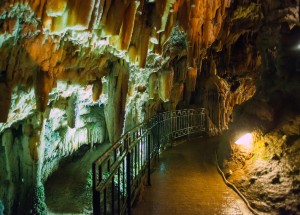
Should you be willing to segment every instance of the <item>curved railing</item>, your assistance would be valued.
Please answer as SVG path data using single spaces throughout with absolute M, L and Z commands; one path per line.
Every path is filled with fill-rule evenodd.
M 164 112 L 159 114 L 147 121 L 140 124 L 124 134 L 124 135 L 93 163 L 92 172 L 93 170 L 93 212 L 95 215 L 102 214 L 131 214 L 131 207 L 138 193 L 140 188 L 145 180 L 149 186 L 151 183 L 150 173 L 151 169 L 151 161 L 155 158 L 159 156 L 160 151 L 164 149 L 175 140 L 181 137 L 193 135 L 197 137 L 207 130 L 205 109 L 202 108 L 198 109 L 188 109 Z

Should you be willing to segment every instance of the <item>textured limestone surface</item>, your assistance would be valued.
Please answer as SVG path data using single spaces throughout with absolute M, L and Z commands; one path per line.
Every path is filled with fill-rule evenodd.
M 222 164 L 226 176 L 228 180 L 236 185 L 249 201 L 251 206 L 256 209 L 259 213 L 266 214 L 299 214 L 300 198 L 300 177 L 299 179 L 300 165 L 299 153 L 300 147 L 300 129 L 299 131 L 300 119 L 298 114 L 294 119 L 288 118 L 283 118 L 276 129 L 265 133 L 258 129 L 252 131 L 253 137 L 253 143 L 251 147 L 246 147 L 234 144 L 234 142 L 242 133 L 238 128 L 234 128 L 234 132 L 230 133 L 222 142 L 223 146 L 220 146 L 219 153 L 224 160 Z M 227 145 L 225 141 L 229 141 L 229 145 Z
M 279 116 L 284 108 L 282 104 L 292 103 L 295 109 L 299 111 L 299 54 L 297 49 L 299 34 L 299 0 L 256 0 L 157 0 L 153 1 L 137 0 L 0 0 L 0 177 L 0 202 L 6 214 L 17 214 L 31 209 L 35 213 L 45 213 L 43 185 L 49 176 L 59 167 L 62 160 L 73 155 L 82 147 L 96 147 L 107 141 L 113 142 L 124 132 L 161 111 L 190 107 L 205 107 L 207 110 L 210 135 L 217 135 L 228 129 L 228 123 L 235 120 L 233 112 L 237 107 L 257 94 L 261 104 L 276 107 L 273 111 L 256 113 L 269 119 L 272 113 Z M 271 119 L 260 129 L 264 132 L 277 128 Z M 32 201 L 26 195 L 40 196 Z M 294 120 L 294 115 L 289 115 L 287 119 Z
M 250 99 L 235 109 L 233 116 L 233 122 L 229 125 L 229 129 L 224 136 L 224 140 L 220 143 L 219 154 L 221 157 L 221 164 L 229 181 L 236 185 L 240 190 L 248 199 L 252 207 L 262 214 L 300 214 L 300 194 L 299 190 L 300 184 L 299 176 L 300 168 L 299 152 L 300 142 L 300 123 L 299 112 L 300 108 L 299 104 L 300 80 L 298 64 L 299 53 L 295 50 L 298 42 L 295 38 L 299 35 L 299 29 L 290 30 L 292 24 L 288 25 L 286 21 L 289 17 L 292 21 L 293 16 L 284 15 L 284 10 L 278 10 L 277 16 L 272 12 L 272 8 L 280 7 L 279 3 L 264 8 L 266 18 L 269 22 L 258 35 L 257 42 L 259 44 L 263 63 L 260 78 L 256 85 L 257 89 L 255 95 Z M 253 143 L 249 148 L 234 144 L 238 137 L 250 131 L 253 136 Z M 274 23 L 270 21 L 275 19 L 283 22 L 281 27 L 273 28 Z

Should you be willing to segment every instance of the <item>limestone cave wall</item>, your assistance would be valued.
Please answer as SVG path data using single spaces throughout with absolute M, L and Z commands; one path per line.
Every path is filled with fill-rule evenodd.
M 74 0 L 0 0 L 0 161 L 0 213 L 2 205 L 6 214 L 18 213 L 28 206 L 32 209 L 33 202 L 26 202 L 28 195 L 37 195 L 48 176 L 58 168 L 63 160 L 73 155 L 82 147 L 94 148 L 106 143 L 113 143 L 122 133 L 159 112 L 190 107 L 205 107 L 208 115 L 210 135 L 218 135 L 228 129 L 229 123 L 239 118 L 243 119 L 242 115 L 233 116 L 234 108 L 253 97 L 272 106 L 279 106 L 274 112 L 278 114 L 284 109 L 281 105 L 289 101 L 298 106 L 299 97 L 294 96 L 299 88 L 297 64 L 298 55 L 296 50 L 299 21 L 299 0 L 284 1 L 218 0 L 158 0 L 154 1 L 140 0 L 90 0 L 86 1 Z M 286 119 L 294 119 L 294 114 Z M 33 210 L 44 210 L 38 207 Z
M 300 88 L 298 40 L 299 36 L 299 26 L 295 26 L 293 20 L 298 16 L 297 12 L 293 17 L 290 13 L 293 8 L 282 8 L 289 3 L 284 4 L 276 1 L 263 4 L 262 12 L 266 20 L 257 36 L 256 43 L 262 58 L 262 66 L 257 84 L 257 91 L 253 97 L 235 109 L 233 116 L 233 122 L 229 124 L 229 129 L 225 134 L 219 148 L 219 153 L 221 164 L 227 179 L 235 185 L 249 201 L 250 205 L 260 214 L 299 214 L 300 209 L 299 194 L 299 171 L 300 165 L 299 161 L 300 131 L 299 112 L 300 108 L 299 97 Z M 253 135 L 253 143 L 249 146 L 238 145 L 234 143 L 239 137 L 248 132 Z M 299 4 L 294 10 L 299 12 Z

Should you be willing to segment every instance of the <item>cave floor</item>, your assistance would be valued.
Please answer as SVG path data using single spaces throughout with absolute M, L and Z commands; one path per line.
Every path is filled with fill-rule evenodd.
M 104 143 L 99 146 L 95 149 L 91 149 L 82 155 L 74 157 L 68 161 L 66 161 L 60 166 L 58 170 L 53 173 L 47 180 L 45 184 L 45 190 L 46 202 L 48 209 L 48 214 L 58 214 L 65 214 L 63 215 L 72 214 L 92 214 L 92 184 L 91 167 L 93 162 L 111 146 L 109 143 Z
M 243 215 L 252 214 L 239 196 L 232 190 L 225 185 L 216 168 L 214 152 L 218 142 L 218 138 L 210 138 L 208 139 L 202 138 L 188 141 L 173 147 L 165 151 L 160 157 L 160 161 L 155 170 L 151 175 L 151 186 L 148 186 L 143 189 L 140 196 L 132 210 L 133 215 L 188 215 L 202 215 L 221 214 L 226 215 L 245 214 Z

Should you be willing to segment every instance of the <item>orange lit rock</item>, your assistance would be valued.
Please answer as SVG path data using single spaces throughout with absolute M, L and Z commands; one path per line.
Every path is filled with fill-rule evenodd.
M 100 80 L 96 80 L 93 84 L 93 89 L 92 87 L 93 95 L 93 101 L 96 102 L 98 100 L 102 93 L 102 81 Z
M 179 82 L 184 82 L 186 80 L 187 72 L 187 61 L 186 57 L 183 57 L 179 59 L 174 66 L 174 79 Z
M 219 132 L 223 130 L 223 129 L 227 129 L 230 114 L 227 113 L 227 108 L 228 108 L 227 104 L 230 94 L 230 89 L 227 82 L 216 74 L 216 66 L 214 61 L 211 62 L 210 74 L 208 78 L 205 82 L 205 86 L 203 86 L 204 90 L 203 101 L 203 106 L 207 109 L 209 116 L 211 120 L 219 131 Z
M 156 97 L 157 93 L 157 89 L 158 85 L 157 81 L 158 81 L 157 73 L 152 73 L 149 77 L 149 82 L 148 80 L 149 86 L 148 84 L 149 92 L 149 97 L 150 99 L 154 99 Z
M 184 84 L 182 83 L 178 83 L 174 84 L 172 91 L 171 101 L 173 106 L 172 109 L 175 110 L 178 103 L 182 100 L 184 88 Z
M 57 17 L 53 18 L 52 29 L 51 27 L 52 32 L 57 32 L 57 33 L 68 30 L 68 29 L 77 30 L 83 30 L 88 29 L 92 14 L 94 6 L 94 0 L 89 0 L 84 2 L 79 0 L 75 0 L 73 1 L 69 1 L 68 7 L 67 8 L 63 13 L 62 15 Z
M 89 25 L 89 30 L 92 31 L 94 29 L 101 29 L 100 22 L 103 14 L 104 8 L 105 0 L 95 0 L 94 10 L 93 11 L 90 24 Z
M 48 0 L 46 6 L 46 12 L 48 16 L 55 17 L 63 15 L 64 12 L 67 6 L 68 1 L 66 0 Z
M 126 11 L 127 8 L 130 2 L 131 1 L 124 1 L 112 0 L 112 2 L 108 12 L 107 15 L 104 30 L 105 28 L 105 33 L 108 35 L 118 35 L 120 32 L 121 27 L 124 20 L 124 18 L 128 18 L 125 16 L 133 16 L 131 19 L 133 18 L 134 19 L 134 14 L 133 14 L 135 10 L 134 10 L 135 5 L 133 5 L 133 11 Z M 125 15 L 125 12 L 129 12 L 131 14 L 127 14 Z M 130 20 L 127 21 L 131 22 Z
M 129 46 L 131 39 L 134 26 L 136 11 L 139 5 L 139 2 L 135 1 L 132 1 L 126 10 L 125 13 L 125 15 L 122 27 L 120 33 L 120 44 L 119 46 L 121 50 L 127 50 Z
M 139 67 L 144 68 L 146 63 L 146 59 L 148 52 L 148 47 L 150 38 L 152 34 L 153 19 L 154 13 L 155 8 L 153 3 L 148 3 L 150 4 L 140 4 L 137 11 L 138 15 L 135 16 L 139 18 L 137 18 L 134 25 L 134 29 L 133 31 L 132 38 L 129 50 L 129 56 L 131 60 L 135 63 L 135 59 L 136 60 L 139 66 Z
M 130 62 L 134 63 L 136 61 L 137 51 L 135 46 L 134 45 L 130 45 L 129 49 L 128 50 L 128 54 Z
M 173 69 L 169 70 L 164 70 L 160 71 L 159 76 L 159 91 L 158 89 L 160 99 L 164 102 L 166 102 L 170 100 L 171 96 L 171 94 L 173 86 L 173 81 L 174 73 Z
M 148 52 L 148 46 L 150 38 L 151 30 L 152 29 L 146 28 L 142 31 L 141 38 L 139 49 L 138 62 L 139 67 L 144 68 L 146 64 L 146 60 Z
M 39 70 L 35 72 L 35 91 L 37 110 L 43 112 L 44 112 L 47 106 L 49 98 L 49 94 L 52 88 L 53 84 L 53 80 L 47 72 L 44 72 Z
M 38 0 L 34 1 L 30 1 L 29 4 L 33 11 L 34 11 L 38 18 L 42 18 L 42 16 L 44 11 L 44 7 L 46 3 L 46 0 Z
M 29 146 L 29 148 L 31 159 L 37 162 L 39 158 L 38 156 L 38 152 L 39 138 L 38 134 L 36 134 L 30 138 L 28 148 Z
M 190 92 L 196 91 L 195 90 L 196 86 L 197 72 L 197 68 L 194 68 L 190 67 L 189 69 L 188 67 L 186 82 L 186 90 Z

